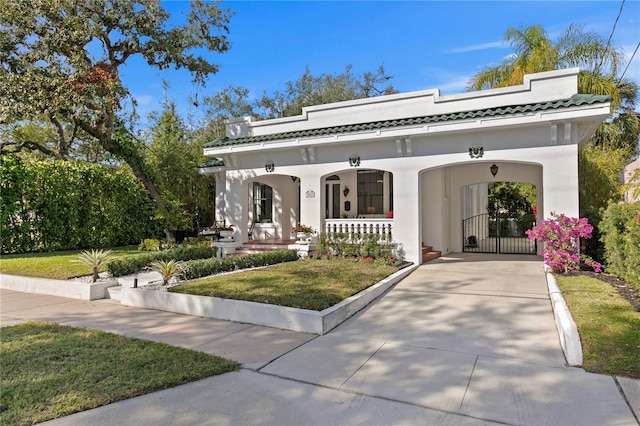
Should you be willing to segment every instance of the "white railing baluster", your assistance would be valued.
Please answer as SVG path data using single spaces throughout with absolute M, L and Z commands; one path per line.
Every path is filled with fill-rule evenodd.
M 393 219 L 371 219 L 363 218 L 361 219 L 325 219 L 325 232 L 330 233 L 344 233 L 349 235 L 350 237 L 354 234 L 375 234 L 379 235 L 381 240 L 386 241 L 390 241 L 391 239 L 393 226 Z

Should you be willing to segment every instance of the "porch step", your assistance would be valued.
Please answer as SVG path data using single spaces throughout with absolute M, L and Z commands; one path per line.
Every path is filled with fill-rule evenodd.
M 250 254 L 257 254 L 275 250 L 277 250 L 280 248 L 262 247 L 237 247 L 234 252 L 228 253 L 227 256 L 238 256 Z
M 290 246 L 295 243 L 295 240 L 264 240 L 259 242 L 254 240 L 244 243 L 242 247 L 237 247 L 234 252 L 226 254 L 229 256 L 237 256 L 249 254 L 255 254 L 267 252 L 269 251 L 280 250 L 291 248 Z
M 434 251 L 432 246 L 424 246 L 423 244 L 422 249 L 422 263 L 424 263 L 439 257 L 441 256 L 441 251 Z

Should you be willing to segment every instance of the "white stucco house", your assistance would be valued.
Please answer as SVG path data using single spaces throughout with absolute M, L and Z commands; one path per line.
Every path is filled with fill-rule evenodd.
M 546 218 L 553 212 L 578 216 L 578 151 L 610 112 L 609 97 L 577 94 L 578 68 L 527 75 L 519 86 L 444 96 L 434 89 L 308 107 L 298 116 L 260 121 L 247 117 L 229 120 L 226 126 L 226 136 L 205 145 L 204 154 L 212 160 L 201 167 L 201 172 L 215 174 L 217 181 L 216 218 L 237 226 L 233 244 L 239 246 L 249 241 L 249 230 L 253 240 L 289 240 L 295 238 L 291 231 L 297 223 L 309 225 L 320 231 L 371 232 L 389 234 L 406 260 L 421 264 L 424 245 L 445 253 L 473 250 L 490 237 L 489 224 L 473 224 L 467 220 L 487 213 L 487 184 L 494 181 L 530 183 L 536 187 L 538 218 Z M 497 252 L 511 252 L 498 241 L 489 247 Z

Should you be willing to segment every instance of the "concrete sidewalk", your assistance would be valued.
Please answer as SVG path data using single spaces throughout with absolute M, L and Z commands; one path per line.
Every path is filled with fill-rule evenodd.
M 231 358 L 243 363 L 243 370 L 90 410 L 50 422 L 57 425 L 152 424 L 275 424 L 281 425 L 334 424 L 415 424 L 638 425 L 630 405 L 640 412 L 640 381 L 587 373 L 578 368 L 566 367 L 555 327 L 540 258 L 523 256 L 493 257 L 475 254 L 447 257 L 421 266 L 381 299 L 323 337 L 250 325 L 119 306 L 110 301 L 81 301 L 1 290 L 1 324 L 7 325 L 26 320 L 45 319 L 69 325 L 99 329 L 177 345 Z

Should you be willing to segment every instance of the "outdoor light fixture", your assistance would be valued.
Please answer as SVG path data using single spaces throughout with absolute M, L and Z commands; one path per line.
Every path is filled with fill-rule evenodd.
M 494 162 L 490 167 L 490 171 L 493 177 L 495 177 L 497 175 L 499 167 L 498 169 L 498 167 Z
M 343 190 L 343 193 L 344 197 L 348 197 L 346 196 L 348 195 L 350 191 L 348 187 L 347 188 L 346 184 Z
M 273 161 L 268 161 L 267 163 L 266 161 L 265 168 L 266 172 L 270 173 L 274 171 L 275 166 Z
M 349 157 L 349 163 L 351 167 L 356 167 L 360 165 L 360 158 L 358 155 L 354 154 Z

